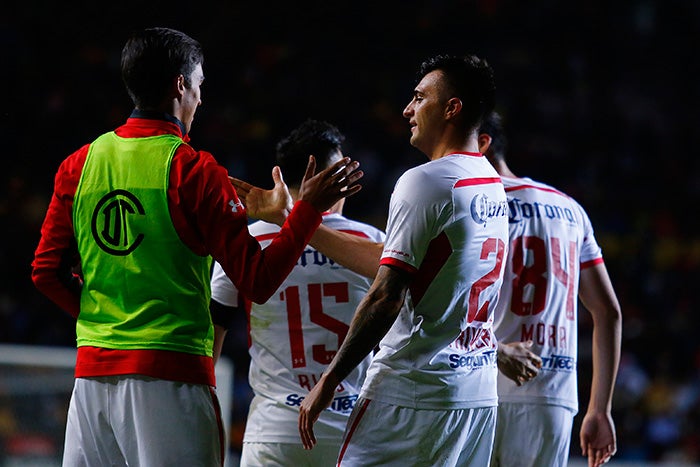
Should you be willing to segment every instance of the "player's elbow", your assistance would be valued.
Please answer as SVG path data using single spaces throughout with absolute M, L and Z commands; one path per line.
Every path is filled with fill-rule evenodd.
M 31 275 L 31 278 L 34 285 L 42 294 L 47 295 L 48 291 L 52 289 L 52 285 L 56 283 L 56 277 L 47 270 L 43 268 L 33 267 Z

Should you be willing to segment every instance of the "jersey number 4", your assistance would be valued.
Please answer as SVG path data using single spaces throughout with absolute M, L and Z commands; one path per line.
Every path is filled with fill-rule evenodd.
M 349 303 L 349 288 L 347 282 L 327 283 L 322 284 L 314 283 L 307 285 L 307 291 L 310 321 L 338 335 L 338 349 L 348 332 L 349 326 L 323 312 L 323 297 L 333 297 L 336 303 Z M 285 288 L 283 298 L 286 302 L 287 310 L 289 335 L 293 368 L 301 368 L 306 366 L 306 357 L 302 323 L 302 308 L 298 285 Z M 321 344 L 313 344 L 312 349 L 312 357 L 314 361 L 323 364 L 329 364 L 338 350 L 327 350 L 326 346 Z
M 542 312 L 545 308 L 547 292 L 547 251 L 545 240 L 535 236 L 522 236 L 514 239 L 511 246 L 513 251 L 512 266 L 515 277 L 512 282 L 512 288 L 511 311 L 519 316 L 536 315 Z M 568 262 L 563 268 L 561 262 L 561 248 L 559 238 L 551 237 L 550 244 L 551 261 L 553 268 L 554 277 L 566 287 L 566 318 L 574 320 L 574 285 L 576 257 L 576 242 L 569 242 Z M 532 263 L 526 267 L 524 253 L 526 249 L 532 252 Z M 532 301 L 525 301 L 525 289 L 528 285 L 532 288 Z

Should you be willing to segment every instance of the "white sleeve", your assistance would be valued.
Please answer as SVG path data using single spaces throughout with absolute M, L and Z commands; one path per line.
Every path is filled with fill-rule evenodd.
M 226 306 L 233 307 L 239 307 L 238 295 L 238 291 L 232 282 L 225 273 L 219 263 L 215 261 L 213 268 L 211 283 L 211 298 L 216 301 Z
M 443 192 L 442 187 L 436 184 L 434 178 L 422 170 L 414 168 L 408 171 L 399 178 L 391 197 L 387 226 L 385 248 L 381 258 L 383 263 L 399 261 L 415 269 L 419 267 L 423 260 L 430 242 L 441 230 L 450 215 L 450 206 L 445 204 L 445 200 L 451 199 L 451 195 Z

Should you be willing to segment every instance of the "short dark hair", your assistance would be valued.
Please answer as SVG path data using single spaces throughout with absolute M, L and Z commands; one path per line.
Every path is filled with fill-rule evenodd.
M 335 152 L 339 150 L 345 138 L 337 127 L 327 122 L 311 119 L 307 119 L 286 137 L 279 141 L 276 147 L 277 155 L 277 163 L 281 168 L 286 183 L 290 186 L 296 187 L 300 186 L 307 167 L 309 155 L 314 155 L 317 163 L 317 172 L 326 168 L 333 162 L 330 157 Z
M 508 145 L 508 141 L 504 131 L 502 117 L 498 112 L 493 111 L 485 118 L 480 127 L 479 132 L 481 134 L 488 134 L 492 139 L 489 150 L 496 159 L 504 160 L 505 158 Z
M 172 80 L 181 74 L 185 79 L 186 88 L 191 86 L 190 77 L 196 66 L 203 63 L 203 51 L 199 42 L 179 31 L 167 28 L 155 27 L 134 32 L 127 41 L 122 51 L 121 62 L 122 79 L 130 96 L 136 107 L 143 109 L 153 109 L 159 106 L 166 96 Z
M 438 55 L 426 60 L 420 65 L 417 82 L 430 72 L 437 70 L 442 71 L 447 85 L 447 90 L 451 97 L 458 97 L 463 103 L 462 113 L 465 127 L 465 131 L 470 131 L 478 127 L 484 119 L 495 107 L 495 93 L 496 89 L 493 70 L 485 60 L 473 55 L 456 56 L 452 55 Z

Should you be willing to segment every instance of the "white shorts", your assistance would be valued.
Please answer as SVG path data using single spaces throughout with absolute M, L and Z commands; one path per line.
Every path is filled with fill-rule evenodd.
M 512 403 L 499 403 L 496 427 L 496 437 L 491 465 L 493 467 L 505 467 L 517 465 L 519 467 L 566 466 L 569 458 L 569 449 L 573 420 L 575 413 L 572 409 L 561 406 L 532 404 Z
M 488 466 L 495 436 L 496 407 L 469 409 L 437 410 L 415 409 L 397 406 L 359 397 L 348 423 L 337 464 L 344 467 L 358 466 L 436 467 L 469 466 Z
M 68 411 L 63 460 L 63 465 L 72 467 L 113 466 L 167 467 L 172 466 L 201 466 L 210 467 L 223 465 L 224 432 L 219 404 L 214 388 L 204 385 L 187 384 L 133 375 L 76 379 Z
M 297 444 L 290 443 L 252 442 L 244 442 L 241 456 L 240 467 L 322 467 L 336 467 L 336 461 L 339 450 L 339 444 L 318 444 L 311 450 L 304 450 L 301 441 Z

